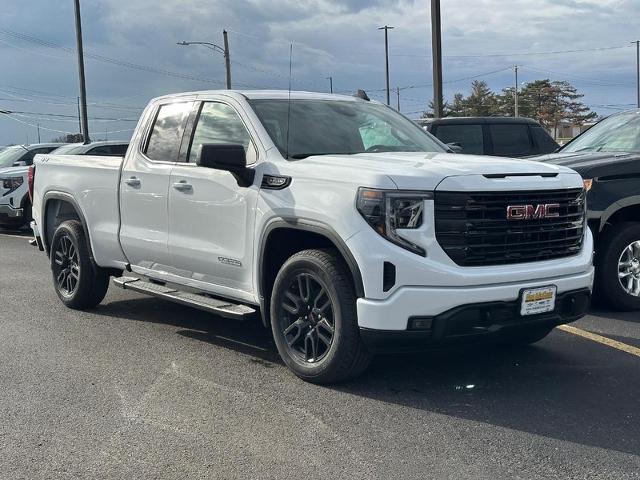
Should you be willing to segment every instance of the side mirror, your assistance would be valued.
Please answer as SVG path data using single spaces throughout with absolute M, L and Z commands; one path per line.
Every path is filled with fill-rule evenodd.
M 455 142 L 451 142 L 453 143 L 447 143 L 447 146 L 450 148 L 453 153 L 461 153 L 463 152 L 463 148 L 460 143 Z
M 27 166 L 27 162 L 25 161 L 17 161 L 13 163 L 13 166 L 16 167 Z
M 236 178 L 239 186 L 247 187 L 253 183 L 255 172 L 247 167 L 245 150 L 243 146 L 238 144 L 203 144 L 197 157 L 196 162 L 197 166 L 219 170 L 228 171 Z

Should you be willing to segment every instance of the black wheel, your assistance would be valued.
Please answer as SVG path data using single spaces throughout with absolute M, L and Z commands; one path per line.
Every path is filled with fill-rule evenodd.
M 30 202 L 26 201 L 22 208 L 23 208 L 23 214 L 20 227 L 30 226 L 29 225 L 32 219 L 32 207 Z
M 597 281 L 597 289 L 612 308 L 623 311 L 640 310 L 640 223 L 622 223 L 613 226 L 605 232 L 599 243 L 604 247 L 598 254 L 596 267 Z
M 502 343 L 506 345 L 512 345 L 516 346 L 533 344 L 539 342 L 550 334 L 554 327 L 536 327 L 515 333 L 509 334 L 503 339 Z
M 57 295 L 66 306 L 75 309 L 87 309 L 92 308 L 99 304 L 106 294 L 109 284 L 109 273 L 95 264 L 89 252 L 89 246 L 80 222 L 71 220 L 63 222 L 56 230 L 51 241 L 51 266 L 54 285 Z
M 332 251 L 318 250 L 305 250 L 294 255 L 281 267 L 274 284 L 271 301 L 271 322 L 274 339 L 280 355 L 288 367 L 300 378 L 315 383 L 333 383 L 357 376 L 369 365 L 371 358 L 361 341 L 357 322 L 356 297 L 350 276 L 338 255 Z

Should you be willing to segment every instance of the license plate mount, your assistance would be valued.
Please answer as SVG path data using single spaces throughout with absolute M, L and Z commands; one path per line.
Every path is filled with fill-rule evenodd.
M 522 290 L 521 295 L 521 303 L 520 316 L 529 316 L 552 312 L 555 308 L 557 293 L 557 288 L 554 284 L 550 286 L 540 287 Z

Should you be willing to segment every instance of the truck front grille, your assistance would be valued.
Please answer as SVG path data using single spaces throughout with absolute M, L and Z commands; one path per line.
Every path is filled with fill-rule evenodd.
M 582 247 L 585 227 L 585 195 L 583 189 L 565 189 L 561 190 L 493 192 L 435 192 L 435 228 L 437 241 L 450 258 L 459 266 L 486 266 L 522 263 L 562 258 L 578 254 Z M 530 206 L 531 211 L 540 205 L 555 205 L 552 218 L 535 218 L 539 215 L 530 215 L 523 219 L 507 219 L 508 206 Z

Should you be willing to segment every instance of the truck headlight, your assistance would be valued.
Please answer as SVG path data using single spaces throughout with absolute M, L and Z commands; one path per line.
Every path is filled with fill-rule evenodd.
M 357 208 L 360 213 L 373 229 L 393 243 L 417 254 L 425 256 L 427 252 L 421 247 L 400 236 L 398 230 L 418 229 L 422 226 L 424 219 L 424 204 L 425 200 L 433 199 L 433 192 L 424 192 L 370 189 L 362 187 L 358 191 Z
M 24 181 L 22 177 L 11 177 L 3 179 L 3 188 L 9 190 L 3 194 L 3 196 L 7 195 L 16 190 L 22 185 Z

